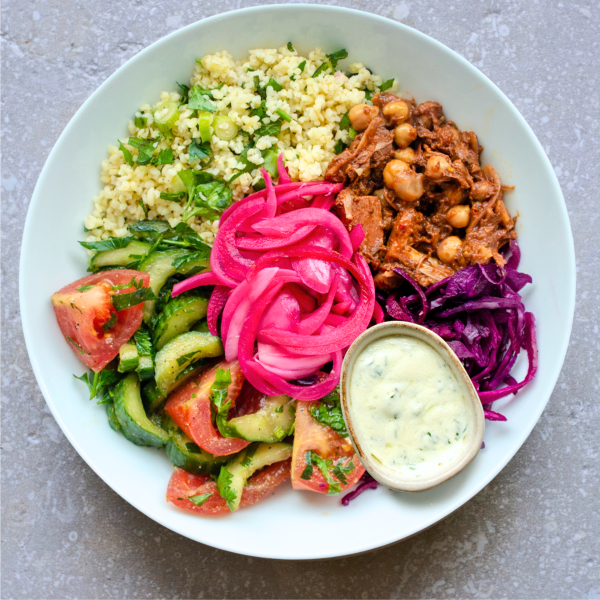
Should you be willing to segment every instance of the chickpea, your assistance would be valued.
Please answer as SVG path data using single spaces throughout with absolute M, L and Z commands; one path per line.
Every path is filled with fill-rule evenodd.
M 409 165 L 405 162 L 401 160 L 391 160 L 385 167 L 383 173 L 384 183 L 388 188 L 393 189 L 395 180 L 398 174 L 402 172 L 410 169 Z
M 446 214 L 446 219 L 451 226 L 455 228 L 462 228 L 466 227 L 469 223 L 471 214 L 470 207 L 466 205 L 460 205 L 452 207 Z
M 406 102 L 402 100 L 391 102 L 385 105 L 382 109 L 383 114 L 386 118 L 391 119 L 396 123 L 401 123 L 408 119 L 410 112 L 409 106 Z
M 424 193 L 423 175 L 412 170 L 407 163 L 401 160 L 392 160 L 386 166 L 383 173 L 385 185 L 394 191 L 397 196 L 402 200 L 406 202 L 413 202 L 419 199 Z
M 399 148 L 402 149 L 406 148 L 416 139 L 417 135 L 416 128 L 409 124 L 405 122 L 397 126 L 394 130 L 394 139 Z
M 458 256 L 458 254 L 462 246 L 462 242 L 460 238 L 456 236 L 450 236 L 441 241 L 437 248 L 437 253 L 438 257 L 443 263 L 448 264 L 452 263 Z
M 415 152 L 412 148 L 409 147 L 404 149 L 396 151 L 394 154 L 394 157 L 399 160 L 401 160 L 409 164 L 409 165 L 414 163 L 416 159 Z
M 380 113 L 377 107 L 365 104 L 358 104 L 351 108 L 348 114 L 352 127 L 356 132 L 364 131 L 375 117 Z
M 473 183 L 470 194 L 471 198 L 476 201 L 482 201 L 486 199 L 492 195 L 494 191 L 494 187 L 491 183 L 486 180 L 482 180 Z
M 449 160 L 443 155 L 436 154 L 429 157 L 426 165 L 425 174 L 429 179 L 441 179 L 446 176 L 448 172 L 453 172 L 453 169 Z

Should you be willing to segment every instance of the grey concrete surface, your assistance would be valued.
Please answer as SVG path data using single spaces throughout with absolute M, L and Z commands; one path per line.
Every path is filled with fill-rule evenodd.
M 575 239 L 578 267 L 577 305 L 573 334 L 563 373 L 539 423 L 517 456 L 483 491 L 444 522 L 411 539 L 364 556 L 302 563 L 261 560 L 233 555 L 192 542 L 159 526 L 127 504 L 92 472 L 72 448 L 52 418 L 33 377 L 23 341 L 18 305 L 17 275 L 21 235 L 30 196 L 47 155 L 66 124 L 85 99 L 122 63 L 163 35 L 206 16 L 257 3 L 186 0 L 2 0 L 2 486 L 2 598 L 278 598 L 358 597 L 366 598 L 600 598 L 599 352 L 600 202 L 598 195 L 600 92 L 600 19 L 597 0 L 559 1 L 529 0 L 386 0 L 333 2 L 390 17 L 427 33 L 465 56 L 503 89 L 530 123 L 550 158 L 564 190 Z M 315 530 L 315 535 L 345 535 L 340 531 Z M 293 540 L 293 532 L 283 532 L 284 538 Z

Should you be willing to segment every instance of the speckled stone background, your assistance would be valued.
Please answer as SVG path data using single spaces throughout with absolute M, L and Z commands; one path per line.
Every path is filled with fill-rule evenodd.
M 514 459 L 481 493 L 444 522 L 411 539 L 367 555 L 339 560 L 297 563 L 253 559 L 218 551 L 178 536 L 139 513 L 103 483 L 80 458 L 56 425 L 33 378 L 22 336 L 18 305 L 17 275 L 21 235 L 30 196 L 50 149 L 79 106 L 115 69 L 141 49 L 179 27 L 211 15 L 257 3 L 177 0 L 3 0 L 2 5 L 2 448 L 2 598 L 316 598 L 320 597 L 405 598 L 600 598 L 600 369 L 599 352 L 600 204 L 598 182 L 600 159 L 600 13 L 597 0 L 560 1 L 528 0 L 405 0 L 337 2 L 394 19 L 427 33 L 465 56 L 505 91 L 532 126 L 552 162 L 564 191 L 575 238 L 578 267 L 577 308 L 569 352 L 558 385 L 537 427 Z M 319 531 L 316 535 L 344 535 L 334 531 Z

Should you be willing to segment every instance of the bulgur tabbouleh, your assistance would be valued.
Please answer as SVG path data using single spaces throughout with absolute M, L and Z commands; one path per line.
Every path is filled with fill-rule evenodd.
M 160 102 L 172 102 L 180 106 L 173 122 L 159 128 L 154 117 L 162 119 L 169 109 L 144 104 L 129 125 L 130 138 L 121 147 L 109 146 L 107 159 L 103 160 L 101 178 L 104 188 L 94 199 L 94 211 L 85 221 L 89 241 L 129 235 L 127 226 L 145 218 L 166 220 L 174 227 L 184 216 L 185 202 L 160 197 L 170 193 L 172 198 L 183 189 L 177 173 L 184 169 L 201 170 L 230 183 L 234 201 L 241 198 L 262 182 L 261 167 L 275 164 L 272 158 L 283 151 L 285 164 L 293 180 L 308 181 L 322 179 L 331 158 L 350 142 L 349 128 L 340 128 L 340 122 L 351 108 L 379 89 L 383 81 L 360 63 L 350 63 L 347 73 L 336 69 L 337 59 L 317 48 L 304 58 L 289 45 L 276 49 L 254 49 L 243 60 L 235 61 L 226 51 L 208 55 L 197 61 L 190 85 L 207 91 L 214 111 L 210 116 L 210 133 L 202 132 L 201 113 L 185 105 L 188 86 L 181 86 L 182 92 L 162 92 Z M 218 215 L 197 215 L 186 221 L 210 245 L 218 229 Z M 173 155 L 165 154 L 165 165 L 155 160 L 140 165 L 143 144 L 151 139 L 159 153 L 171 150 Z M 189 150 L 192 143 L 197 150 L 207 140 L 210 154 Z M 244 172 L 232 181 L 238 171 Z

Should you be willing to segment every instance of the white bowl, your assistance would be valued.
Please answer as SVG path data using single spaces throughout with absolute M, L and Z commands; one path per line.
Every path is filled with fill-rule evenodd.
M 96 473 L 127 501 L 159 523 L 187 537 L 225 550 L 254 556 L 291 559 L 309 559 L 347 555 L 386 545 L 421 531 L 451 513 L 480 491 L 508 462 L 531 432 L 552 392 L 564 360 L 574 312 L 575 271 L 573 243 L 565 204 L 553 170 L 537 139 L 510 101 L 480 72 L 457 54 L 422 33 L 387 19 L 347 9 L 307 4 L 250 8 L 212 17 L 177 31 L 139 53 L 101 85 L 74 116 L 53 149 L 40 176 L 28 212 L 21 253 L 20 280 L 21 311 L 25 338 L 34 372 L 51 411 L 70 442 Z M 261 504 L 220 519 L 204 519 L 180 511 L 165 501 L 165 491 L 172 469 L 163 453 L 131 444 L 108 428 L 103 407 L 88 402 L 83 384 L 71 376 L 85 371 L 61 337 L 50 303 L 50 294 L 86 273 L 86 255 L 76 242 L 84 236 L 82 224 L 100 187 L 99 165 L 106 155 L 106 147 L 127 134 L 126 124 L 140 104 L 159 101 L 159 93 L 191 78 L 196 56 L 226 49 L 239 59 L 251 48 L 283 46 L 290 40 L 302 54 L 318 46 L 329 52 L 346 47 L 352 61 L 361 61 L 384 78 L 397 77 L 403 94 L 414 95 L 417 101 L 436 100 L 443 104 L 446 115 L 462 129 L 475 131 L 485 148 L 484 159 L 495 166 L 505 183 L 517 186 L 506 198 L 509 209 L 520 214 L 517 227 L 523 256 L 521 269 L 532 275 L 534 283 L 525 290 L 525 304 L 537 317 L 540 364 L 536 379 L 514 399 L 500 401 L 494 406 L 507 416 L 508 422 L 487 424 L 486 447 L 461 474 L 442 485 L 418 495 L 397 494 L 383 489 L 368 492 L 345 508 L 338 498 L 294 491 L 287 485 Z M 526 369 L 524 356 L 517 363 L 515 373 L 521 377 Z

